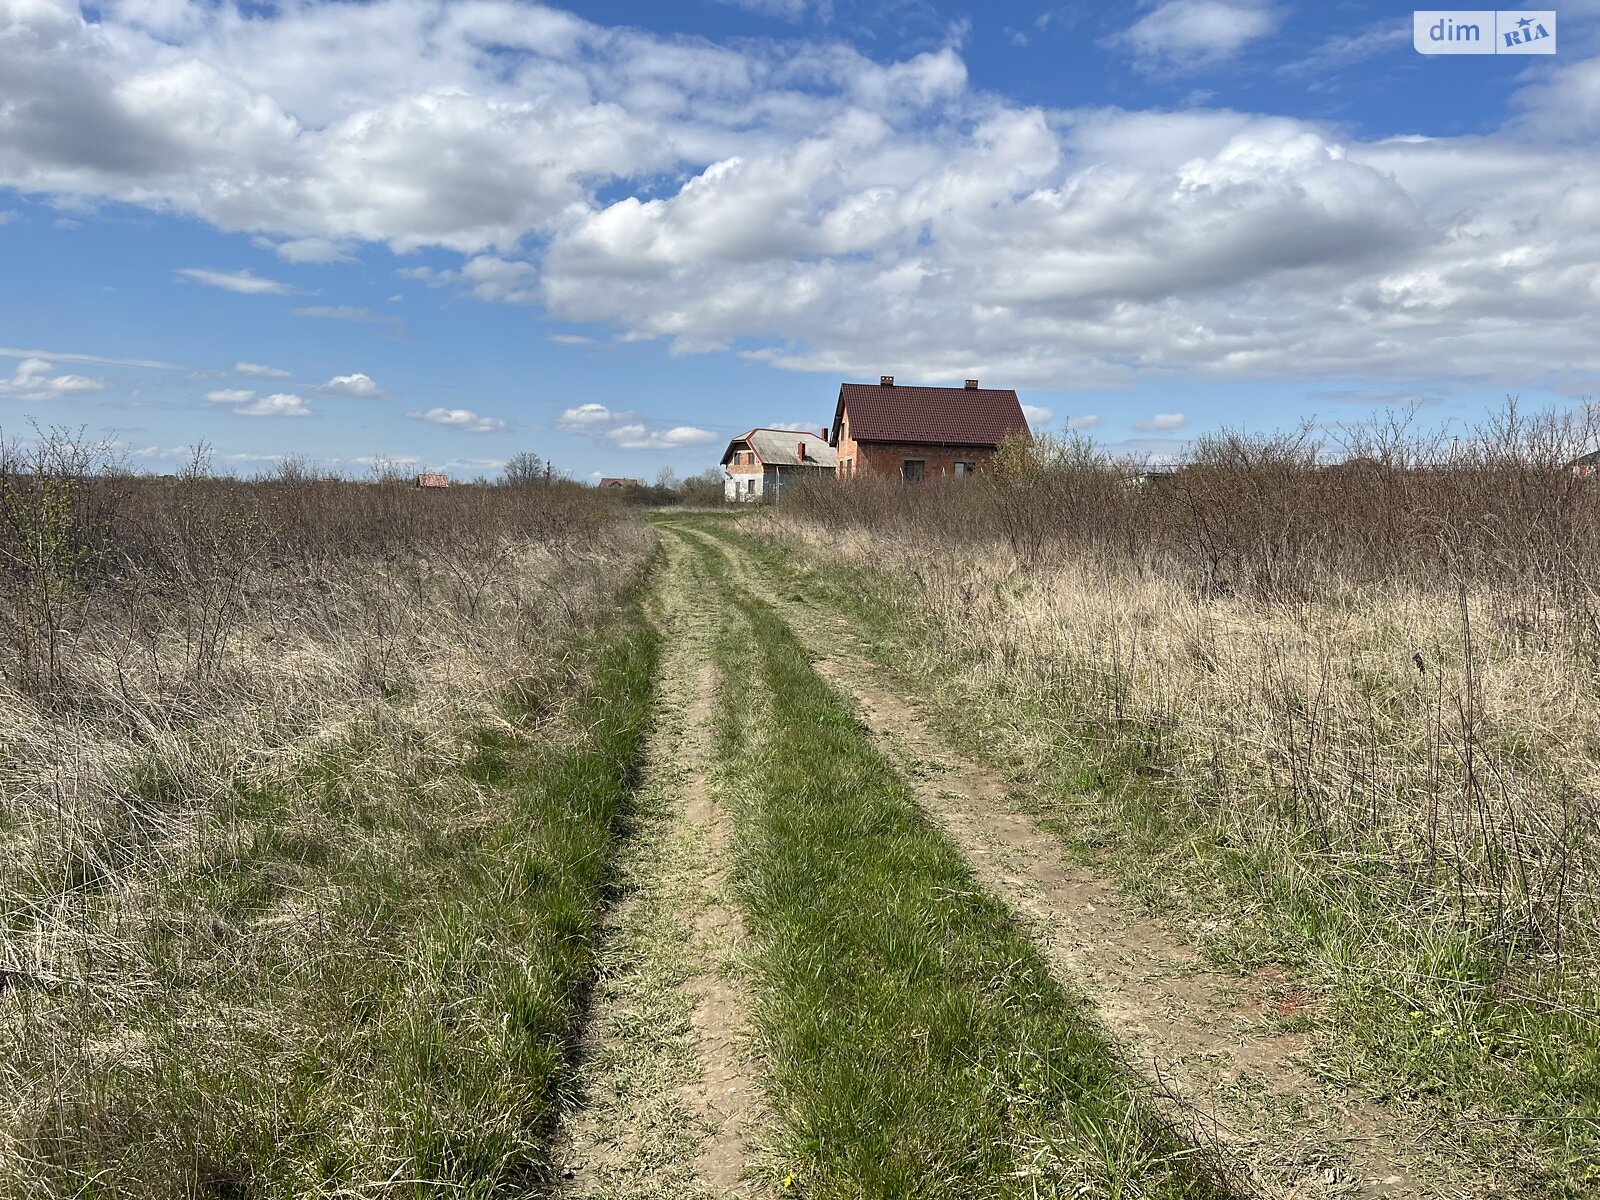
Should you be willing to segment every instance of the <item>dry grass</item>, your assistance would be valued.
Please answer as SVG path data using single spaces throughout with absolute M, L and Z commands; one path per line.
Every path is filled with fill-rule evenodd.
M 649 531 L 578 488 L 458 489 L 438 495 L 387 484 L 301 479 L 239 483 L 192 472 L 173 482 L 118 476 L 69 439 L 53 438 L 26 460 L 0 454 L 0 1192 L 20 1194 L 303 1194 L 356 1181 L 380 1163 L 447 1176 L 461 1164 L 459 1113 L 421 1082 L 438 1074 L 421 1042 L 397 1027 L 421 1013 L 456 1010 L 460 1027 L 423 1031 L 438 1051 L 479 1056 L 480 1100 L 498 1086 L 493 1045 L 517 1030 L 474 999 L 497 994 L 491 978 L 453 977 L 499 934 L 478 931 L 473 907 L 503 890 L 492 863 L 535 852 L 503 833 L 517 806 L 527 726 L 562 745 L 561 715 L 584 674 L 583 638 L 614 611 L 651 552 Z M 470 1092 L 472 1067 L 455 1061 L 449 1087 Z
M 1600 691 L 1594 598 L 1600 595 L 1600 489 L 1558 467 L 1588 432 L 1567 422 L 1512 423 L 1433 460 L 1415 442 L 1390 447 L 1391 459 L 1325 470 L 1304 438 L 1213 444 L 1177 475 L 1145 481 L 1058 447 L 969 488 L 831 488 L 790 498 L 766 532 L 806 564 L 802 584 L 846 602 L 889 659 L 941 694 L 966 735 L 1042 783 L 1069 839 L 1120 871 L 1154 903 L 1186 912 L 1195 935 L 1214 955 L 1248 966 L 1288 959 L 1317 987 L 1325 1069 L 1360 1076 L 1382 1092 L 1511 1117 L 1543 1148 L 1533 1168 L 1555 1193 L 1600 1181 Z

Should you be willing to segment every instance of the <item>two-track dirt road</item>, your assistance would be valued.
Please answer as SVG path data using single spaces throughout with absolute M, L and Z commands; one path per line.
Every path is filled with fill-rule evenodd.
M 747 936 L 729 845 L 742 835 L 715 729 L 719 698 L 752 682 L 729 674 L 724 639 L 747 624 L 740 605 L 763 604 L 780 615 L 822 678 L 857 707 L 866 737 L 909 781 L 918 803 L 966 861 L 977 884 L 1004 902 L 1068 992 L 1088 999 L 1095 1020 L 1156 1109 L 1188 1140 L 1214 1156 L 1221 1185 L 1235 1193 L 1274 1196 L 1474 1197 L 1504 1195 L 1494 1179 L 1473 1176 L 1418 1127 L 1317 1080 L 1302 1064 L 1306 1044 L 1272 1017 L 1293 1002 L 1292 980 L 1222 975 L 1091 871 L 1071 863 L 1001 779 L 950 749 L 912 703 L 890 686 L 844 620 L 808 608 L 740 552 L 721 522 L 669 517 L 658 522 L 664 550 L 651 614 L 669 638 L 659 693 L 660 710 L 636 827 L 623 853 L 622 896 L 613 909 L 565 1147 L 567 1196 L 764 1196 L 786 1191 L 781 1169 L 766 1158 L 773 1118 L 763 1103 L 763 1047 L 751 1024 L 752 1005 L 766 984 L 746 963 Z

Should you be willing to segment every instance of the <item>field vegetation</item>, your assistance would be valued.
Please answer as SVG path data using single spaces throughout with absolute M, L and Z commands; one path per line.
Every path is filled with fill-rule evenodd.
M 1233 1195 L 1216 1160 L 1162 1120 L 1149 1094 L 1108 1043 L 1086 998 L 1062 986 L 1006 907 L 984 889 L 963 857 L 919 806 L 905 779 L 874 746 L 854 706 L 821 678 L 781 613 L 739 578 L 723 540 L 726 522 L 698 518 L 661 521 L 660 529 L 692 548 L 693 587 L 721 609 L 715 655 L 722 669 L 716 725 L 722 791 L 731 806 L 737 896 L 749 916 L 754 1025 L 766 1067 L 766 1090 L 778 1133 L 768 1152 L 789 1186 L 810 1197 L 1047 1197 L 1135 1195 L 1217 1200 Z
M 59 433 L 0 453 L 0 1195 L 29 1196 L 521 1195 L 545 1173 L 563 1060 L 585 990 L 611 846 L 625 821 L 650 703 L 657 640 L 641 616 L 638 584 L 654 540 L 616 504 L 576 486 L 465 487 L 426 493 L 401 484 L 316 477 L 294 464 L 252 483 L 211 477 L 202 458 L 172 479 L 133 478 L 72 437 Z
M 1290 970 L 1311 995 L 1298 1020 L 1315 1030 L 1319 1070 L 1388 1098 L 1453 1114 L 1533 1191 L 1582 1196 L 1600 1184 L 1600 484 L 1565 469 L 1597 431 L 1588 418 L 1526 417 L 1513 406 L 1466 438 L 1419 435 L 1404 419 L 1330 443 L 1309 428 L 1278 436 L 1206 438 L 1175 471 L 1117 464 L 1080 439 L 1009 446 L 988 476 L 912 487 L 861 481 L 793 488 L 746 546 L 813 602 L 844 607 L 887 665 L 943 712 L 951 736 L 1029 781 L 1042 814 L 1088 861 L 1113 865 L 1129 888 L 1182 923 L 1211 957 L 1247 970 Z

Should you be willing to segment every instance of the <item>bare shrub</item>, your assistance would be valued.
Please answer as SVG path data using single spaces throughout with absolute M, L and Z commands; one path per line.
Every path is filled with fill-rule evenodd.
M 1047 757 L 1062 740 L 1112 763 L 1130 754 L 1162 773 L 1194 822 L 1234 845 L 1258 845 L 1297 861 L 1309 847 L 1335 883 L 1395 891 L 1397 912 L 1443 913 L 1533 972 L 1596 971 L 1600 884 L 1594 865 L 1600 816 L 1600 702 L 1594 669 L 1600 654 L 1600 482 L 1568 471 L 1569 460 L 1596 446 L 1600 413 L 1525 414 L 1514 401 L 1479 428 L 1452 438 L 1414 428 L 1413 414 L 1328 437 L 1309 425 L 1266 437 L 1231 433 L 1202 439 L 1184 460 L 1166 467 L 1111 462 L 1086 442 L 1048 439 L 1003 448 L 991 471 L 971 481 L 814 483 L 792 489 L 775 519 L 776 534 L 890 582 L 933 672 L 953 672 L 1000 709 L 1051 705 L 1052 721 L 1015 719 L 1039 739 L 1028 752 Z

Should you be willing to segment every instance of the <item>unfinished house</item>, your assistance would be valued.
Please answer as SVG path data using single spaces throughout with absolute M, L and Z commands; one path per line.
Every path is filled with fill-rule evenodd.
M 984 468 L 1004 439 L 1013 435 L 1029 436 L 1029 427 L 1014 389 L 980 389 L 978 380 L 966 380 L 963 387 L 897 386 L 893 376 L 882 376 L 878 385 L 845 383 L 840 387 L 831 433 L 839 478 L 874 476 L 913 482 L 940 476 L 963 476 Z
M 766 496 L 779 497 L 783 487 L 801 477 L 833 473 L 835 469 L 835 452 L 829 444 L 825 430 L 815 433 L 776 429 L 757 428 L 730 441 L 720 463 L 726 469 L 725 498 L 730 501 L 752 501 Z

